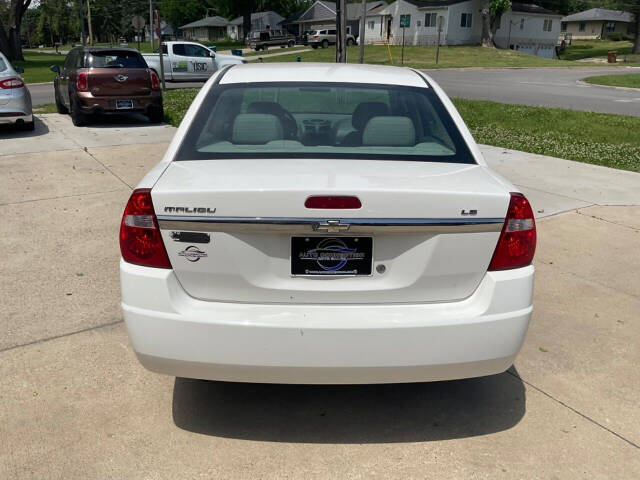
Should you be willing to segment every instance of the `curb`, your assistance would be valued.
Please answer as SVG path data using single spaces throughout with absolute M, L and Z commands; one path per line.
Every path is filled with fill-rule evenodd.
M 579 85 L 594 87 L 598 87 L 610 89 L 628 91 L 632 91 L 640 94 L 640 87 L 635 88 L 633 87 L 627 87 L 613 86 L 597 84 L 587 82 L 581 79 L 575 82 Z M 589 76 L 585 78 L 590 78 Z M 598 76 L 593 76 L 596 77 Z

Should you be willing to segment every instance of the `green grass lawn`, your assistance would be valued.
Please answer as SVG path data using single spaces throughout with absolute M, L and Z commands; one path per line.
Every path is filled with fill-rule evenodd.
M 36 83 L 53 81 L 55 74 L 49 70 L 50 66 L 55 64 L 61 66 L 64 62 L 66 55 L 40 53 L 24 52 L 25 61 L 12 61 L 13 66 L 19 66 L 25 69 L 23 76 L 25 83 Z
M 295 46 L 291 48 L 287 48 L 283 49 L 279 47 L 272 47 L 265 51 L 257 51 L 259 52 L 253 51 L 245 53 L 244 52 L 244 56 L 248 57 L 255 56 L 260 56 L 272 54 L 276 53 L 293 52 L 310 48 L 305 46 Z
M 478 143 L 491 145 L 627 170 L 640 172 L 640 118 L 569 110 L 504 104 L 494 102 L 454 99 L 455 104 Z M 195 89 L 168 90 L 164 95 L 165 121 L 177 127 L 199 90 Z M 47 113 L 55 111 L 55 106 L 40 106 L 35 113 Z
M 632 46 L 632 42 L 626 41 L 594 40 L 573 40 L 571 45 L 566 47 L 565 51 L 560 54 L 560 59 L 565 60 L 573 61 L 586 58 L 606 57 L 608 51 L 614 50 L 618 52 L 618 58 L 631 53 Z
M 529 67 L 572 66 L 576 63 L 543 58 L 510 50 L 505 50 L 475 46 L 449 46 L 440 48 L 439 63 L 435 64 L 436 46 L 406 46 L 404 52 L 404 65 L 416 68 L 490 67 Z M 371 64 L 394 65 L 401 65 L 402 46 L 390 46 L 391 58 L 387 46 L 381 45 L 366 45 L 365 50 L 365 62 Z M 335 48 L 331 48 L 321 49 L 296 54 L 265 58 L 264 62 L 289 62 L 296 61 L 297 54 L 301 56 L 303 62 L 335 62 Z M 353 64 L 359 60 L 359 46 L 348 47 L 348 61 Z
M 588 77 L 584 79 L 587 83 L 610 86 L 615 86 L 635 88 L 640 89 L 640 73 L 633 74 L 608 75 Z

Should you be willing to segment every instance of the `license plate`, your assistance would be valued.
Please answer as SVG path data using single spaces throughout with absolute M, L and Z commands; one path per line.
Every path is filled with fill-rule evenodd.
M 116 100 L 116 108 L 119 109 L 129 109 L 133 108 L 133 100 Z
M 299 275 L 320 276 L 356 276 L 372 274 L 373 251 L 373 237 L 333 237 L 301 236 L 299 237 L 291 237 L 291 274 L 295 276 Z

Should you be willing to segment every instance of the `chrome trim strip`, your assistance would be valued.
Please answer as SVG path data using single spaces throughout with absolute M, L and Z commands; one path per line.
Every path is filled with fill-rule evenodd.
M 162 230 L 194 231 L 201 232 L 230 232 L 241 233 L 245 232 L 322 233 L 336 233 L 323 228 L 330 220 L 339 220 L 339 233 L 418 233 L 455 233 L 478 232 L 500 232 L 504 223 L 504 218 L 476 218 L 430 219 L 402 218 L 398 219 L 380 218 L 342 218 L 338 219 L 324 218 L 255 217 L 221 217 L 167 216 L 159 215 L 157 219 Z

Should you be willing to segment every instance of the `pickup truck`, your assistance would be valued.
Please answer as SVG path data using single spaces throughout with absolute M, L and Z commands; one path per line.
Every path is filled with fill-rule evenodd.
M 226 65 L 248 63 L 244 57 L 219 54 L 196 42 L 178 41 L 162 42 L 163 60 L 165 81 L 171 82 L 190 81 L 205 81 L 214 73 Z M 158 54 L 142 54 L 149 68 L 159 74 L 160 70 L 160 60 Z

